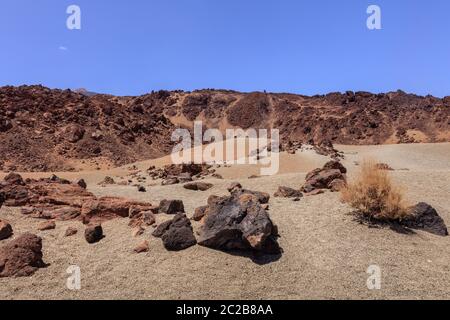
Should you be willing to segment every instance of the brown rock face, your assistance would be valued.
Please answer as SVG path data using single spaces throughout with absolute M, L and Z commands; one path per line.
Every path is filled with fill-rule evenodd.
M 0 220 L 0 241 L 3 240 L 7 239 L 13 235 L 13 230 L 11 225 L 7 222 L 6 221 Z
M 8 158 L 19 171 L 66 171 L 74 168 L 70 160 L 89 159 L 101 156 L 108 160 L 112 165 L 122 165 L 145 159 L 158 157 L 169 153 L 172 145 L 170 137 L 174 127 L 164 114 L 164 102 L 170 95 L 158 93 L 133 98 L 129 97 L 117 97 L 102 95 L 88 96 L 68 90 L 53 90 L 40 86 L 24 86 L 20 87 L 0 87 L 0 142 L 0 162 Z
M 26 233 L 4 246 L 0 248 L 0 277 L 23 277 L 32 275 L 40 268 L 46 267 L 42 259 L 42 239 L 35 235 Z
M 241 191 L 234 191 L 230 197 L 221 198 L 219 201 L 213 202 L 207 208 L 208 213 L 205 218 L 200 233 L 200 237 L 198 243 L 203 246 L 221 250 L 253 250 L 271 254 L 280 253 L 281 251 L 276 241 L 277 229 L 272 222 L 267 212 L 262 206 L 257 192 L 249 191 L 245 192 Z
M 254 128 L 261 128 L 265 127 L 265 121 L 269 117 L 270 109 L 269 95 L 261 93 L 251 93 L 246 95 L 241 99 L 233 106 L 229 108 L 227 118 L 230 124 L 246 129 L 253 127 Z
M 76 124 L 71 124 L 69 125 L 63 129 L 62 135 L 64 139 L 68 141 L 68 142 L 75 143 L 81 140 L 84 136 L 85 132 L 84 128 L 80 125 Z

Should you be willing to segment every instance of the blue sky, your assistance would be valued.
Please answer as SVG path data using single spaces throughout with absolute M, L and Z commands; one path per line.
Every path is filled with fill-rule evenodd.
M 0 85 L 40 84 L 60 88 L 86 88 L 92 91 L 124 95 L 135 95 L 159 89 L 184 89 L 219 88 L 249 91 L 293 92 L 311 95 L 333 91 L 360 90 L 383 92 L 400 89 L 419 94 L 450 95 L 450 1 L 446 0 L 344 0 L 340 1 L 332 0 L 173 0 L 0 0 Z M 72 4 L 80 5 L 82 15 L 82 30 L 68 30 L 66 26 L 66 8 Z M 380 5 L 382 12 L 382 30 L 369 31 L 366 26 L 367 8 L 371 4 Z

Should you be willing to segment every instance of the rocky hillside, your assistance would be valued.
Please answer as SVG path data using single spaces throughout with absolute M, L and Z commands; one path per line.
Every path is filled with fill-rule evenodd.
M 435 142 L 450 142 L 450 97 L 441 99 L 430 96 L 423 97 L 405 93 L 400 91 L 386 94 L 374 94 L 363 92 L 332 93 L 327 95 L 309 97 L 290 94 L 248 93 L 220 90 L 204 90 L 192 92 L 174 91 L 161 91 L 137 97 L 119 97 L 108 95 L 88 95 L 68 90 L 54 90 L 39 86 L 0 87 L 0 170 L 34 171 L 81 170 L 85 168 L 101 168 L 122 165 L 136 161 L 163 156 L 169 153 L 172 147 L 170 137 L 173 130 L 178 127 L 190 128 L 194 120 L 203 120 L 206 127 L 224 130 L 228 128 L 280 128 L 283 146 L 308 142 L 318 144 L 324 141 L 346 144 L 369 144 Z

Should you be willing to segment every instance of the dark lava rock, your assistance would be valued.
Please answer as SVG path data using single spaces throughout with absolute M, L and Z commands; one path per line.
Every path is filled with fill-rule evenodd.
M 87 227 L 85 231 L 85 238 L 88 243 L 91 244 L 98 242 L 104 237 L 103 234 L 103 230 L 101 225 L 91 225 Z
M 159 211 L 160 213 L 171 214 L 173 214 L 184 213 L 185 211 L 183 202 L 180 200 L 163 200 L 160 202 Z
M 13 231 L 12 227 L 8 222 L 0 220 L 0 241 L 3 240 L 7 239 L 13 235 Z
M 443 219 L 439 215 L 435 209 L 426 203 L 420 203 L 415 206 L 411 207 L 410 209 L 411 218 L 402 221 L 402 224 L 412 229 L 419 229 L 440 236 L 448 236 L 448 230 Z
M 212 203 L 208 207 L 208 213 L 204 220 L 200 233 L 199 244 L 208 247 L 221 250 L 254 250 L 265 253 L 274 254 L 282 252 L 276 241 L 277 231 L 266 210 L 262 207 L 257 194 L 248 192 L 246 193 L 235 191 L 230 197 L 224 198 L 217 202 Z
M 185 216 L 187 215 L 181 213 L 176 215 L 173 219 L 162 224 L 153 232 L 153 235 L 157 237 L 161 237 L 165 248 L 170 251 L 178 251 L 186 249 L 196 244 L 197 242 L 195 238 L 190 220 Z
M 75 181 L 74 180 L 74 184 L 76 184 L 82 188 L 85 189 L 87 188 L 87 185 L 84 179 L 79 179 Z
M 170 221 L 166 221 L 158 225 L 156 229 L 153 231 L 152 235 L 157 238 L 161 238 L 162 236 L 169 227 L 171 225 L 172 221 L 173 220 L 168 220 Z

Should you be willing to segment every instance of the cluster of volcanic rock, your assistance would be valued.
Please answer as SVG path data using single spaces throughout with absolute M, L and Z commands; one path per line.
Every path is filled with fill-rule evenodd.
M 141 236 L 150 225 L 154 228 L 152 235 L 160 239 L 167 250 L 178 251 L 197 245 L 224 251 L 248 251 L 263 254 L 279 255 L 283 252 L 276 240 L 279 236 L 277 227 L 270 218 L 269 211 L 270 195 L 263 192 L 248 190 L 236 182 L 228 186 L 229 195 L 223 196 L 211 195 L 204 206 L 198 207 L 190 219 L 186 213 L 182 200 L 163 200 L 157 205 L 116 197 L 97 197 L 86 190 L 86 183 L 82 180 L 70 181 L 53 176 L 47 179 L 23 179 L 19 174 L 11 173 L 0 183 L 0 206 L 21 207 L 21 213 L 44 221 L 37 227 L 41 231 L 55 229 L 57 221 L 77 220 L 85 225 L 84 237 L 89 244 L 99 242 L 104 236 L 101 222 L 116 218 L 126 218 L 134 236 Z M 42 238 L 27 232 L 8 242 L 0 250 L 0 277 L 23 276 L 31 275 L 39 268 L 45 267 L 42 252 Z M 309 173 L 302 187 L 298 189 L 280 186 L 274 197 L 293 198 L 297 202 L 305 195 L 317 195 L 326 190 L 339 191 L 346 186 L 346 168 L 338 161 L 334 160 Z M 403 227 L 424 230 L 440 236 L 448 236 L 448 231 L 443 220 L 433 208 L 424 202 L 410 208 L 409 218 L 397 222 Z M 14 233 L 13 227 L 7 222 L 0 220 L 0 241 L 10 239 Z M 187 189 L 195 191 L 206 191 L 213 186 L 197 180 L 184 185 Z M 135 253 L 147 252 L 150 244 L 145 240 L 134 249 Z M 171 215 L 172 219 L 157 224 L 157 214 Z M 74 236 L 79 230 L 70 226 L 66 231 L 65 236 Z M 192 221 L 199 222 L 198 232 L 194 232 Z
M 153 233 L 155 237 L 161 238 L 167 250 L 182 250 L 198 243 L 199 245 L 219 250 L 249 250 L 269 254 L 280 254 L 281 250 L 277 243 L 278 231 L 267 213 L 270 196 L 265 193 L 243 189 L 240 184 L 236 183 L 229 187 L 230 195 L 222 197 L 210 196 L 206 205 L 196 209 L 192 220 L 200 222 L 199 239 L 195 238 L 191 224 L 180 202 L 176 203 L 172 202 L 161 203 L 160 208 L 163 212 L 176 214 L 175 218 L 159 225 Z M 169 203 L 173 208 L 168 210 Z
M 327 190 L 334 192 L 338 192 L 347 186 L 347 178 L 346 176 L 347 170 L 339 160 L 331 160 L 325 164 L 322 168 L 315 169 L 307 174 L 304 184 L 298 189 L 285 186 L 280 186 L 274 196 L 281 198 L 292 198 L 296 201 L 299 201 L 304 195 L 309 196 L 317 195 L 323 193 Z
M 35 235 L 29 233 L 25 233 L 4 246 L 0 247 L 0 278 L 5 277 L 14 277 L 27 276 L 31 275 L 39 268 L 45 267 L 45 264 L 42 259 L 42 239 Z M 0 220 L 0 241 L 10 238 L 13 234 L 13 230 L 11 226 L 8 222 Z M 0 209 L 5 201 L 5 194 L 0 191 Z
M 55 229 L 57 221 L 77 220 L 86 225 L 84 236 L 87 242 L 93 244 L 104 238 L 101 222 L 116 218 L 127 218 L 135 236 L 143 235 L 146 227 L 154 226 L 153 236 L 161 238 L 165 249 L 173 251 L 183 250 L 196 244 L 220 250 L 249 250 L 269 254 L 276 254 L 281 252 L 276 240 L 279 232 L 267 213 L 270 196 L 264 193 L 244 189 L 237 183 L 229 188 L 230 196 L 226 197 L 211 196 L 206 206 L 196 210 L 193 220 L 197 221 L 202 220 L 198 240 L 194 234 L 190 218 L 186 215 L 183 202 L 179 200 L 163 200 L 156 206 L 149 203 L 133 201 L 125 198 L 109 197 L 97 197 L 86 190 L 86 184 L 81 180 L 71 182 L 54 176 L 48 179 L 23 179 L 19 174 L 10 173 L 0 184 L 0 205 L 4 204 L 10 207 L 21 207 L 21 213 L 43 221 L 39 226 L 39 231 Z M 27 276 L 46 264 L 42 263 L 42 239 L 32 234 L 25 234 L 11 241 L 0 250 L 0 276 Z M 13 236 L 13 229 L 9 223 L 0 220 L 0 241 Z M 156 214 L 174 215 L 173 219 L 156 225 Z M 144 241 L 133 250 L 138 253 L 148 251 L 148 241 Z M 66 231 L 65 236 L 72 236 L 78 232 L 77 228 L 69 227 Z M 201 184 L 189 190 L 202 190 L 201 182 L 192 182 Z M 201 210 L 201 216 L 197 213 Z
M 147 172 L 152 179 L 155 180 L 162 179 L 162 185 L 172 185 L 181 183 L 192 182 L 192 181 L 202 179 L 209 176 L 219 179 L 223 177 L 216 173 L 216 169 L 211 165 L 203 163 L 203 164 L 186 163 L 184 164 L 177 164 L 167 165 L 161 168 L 157 168 L 153 166 L 148 169 Z

